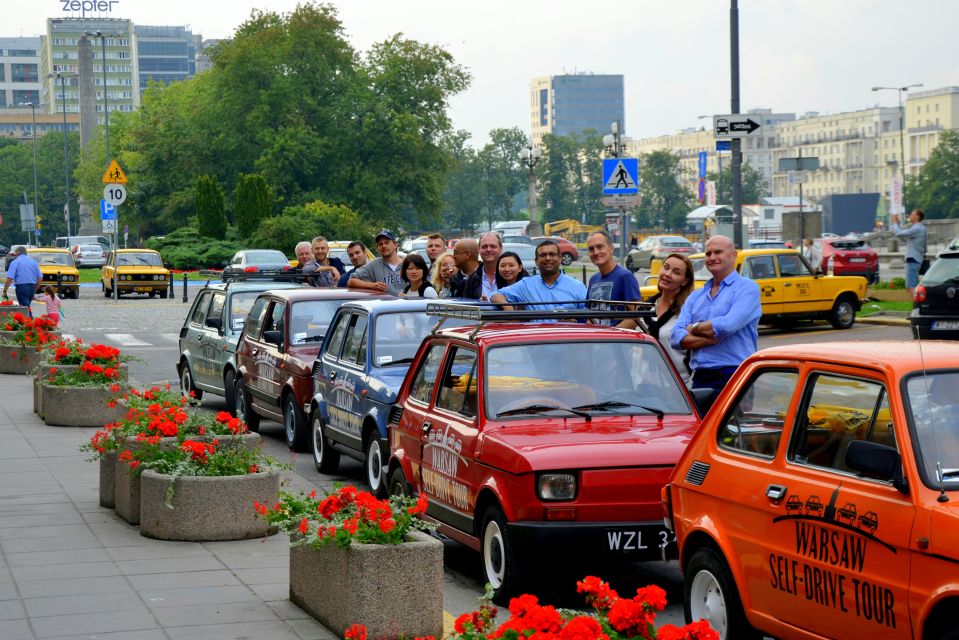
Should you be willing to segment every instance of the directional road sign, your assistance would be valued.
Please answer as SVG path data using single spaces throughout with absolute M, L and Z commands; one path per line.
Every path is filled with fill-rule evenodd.
M 626 194 L 624 195 L 614 195 L 602 197 L 600 199 L 601 204 L 606 207 L 620 207 L 637 206 L 641 204 L 641 196 L 638 194 Z
M 127 197 L 127 191 L 124 185 L 116 183 L 110 183 L 105 186 L 103 193 L 103 200 L 114 206 L 119 206 L 123 204 Z
M 117 211 L 116 207 L 105 200 L 101 200 L 100 203 L 101 220 L 116 220 L 117 216 Z
M 726 115 L 713 115 L 714 136 L 718 138 L 742 138 L 750 136 L 758 136 L 761 132 L 761 124 L 753 119 L 751 115 L 731 114 Z
M 731 141 L 727 140 L 717 140 L 715 144 L 717 152 L 724 151 L 731 151 Z
M 607 195 L 620 194 L 635 194 L 639 193 L 638 180 L 638 158 L 611 158 L 603 160 L 603 193 Z
M 107 184 L 115 183 L 118 184 L 127 184 L 128 180 L 125 174 L 119 166 L 116 160 L 111 160 L 111 162 L 101 179 L 102 183 Z

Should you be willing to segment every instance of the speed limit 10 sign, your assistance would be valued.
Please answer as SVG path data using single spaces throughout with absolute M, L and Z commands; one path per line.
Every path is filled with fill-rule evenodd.
M 120 206 L 126 201 L 127 195 L 127 190 L 124 185 L 117 183 L 110 183 L 105 186 L 103 193 L 103 199 L 107 202 L 114 206 Z

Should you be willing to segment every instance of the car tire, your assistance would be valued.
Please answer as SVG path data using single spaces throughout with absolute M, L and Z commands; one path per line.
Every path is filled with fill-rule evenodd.
M 159 290 L 159 297 L 162 299 L 166 299 L 168 296 L 168 290 L 166 289 L 161 289 L 163 290 Z
M 709 548 L 702 548 L 694 553 L 684 571 L 684 611 L 687 624 L 704 618 L 718 634 L 721 640 L 738 640 L 742 638 L 754 639 L 763 637 L 751 627 L 744 613 L 743 606 L 730 570 L 724 558 L 717 552 Z
M 404 473 L 402 467 L 397 467 L 389 476 L 389 496 L 410 497 L 412 493 Z
M 378 432 L 374 429 L 369 435 L 365 448 L 366 454 L 364 460 L 364 474 L 366 483 L 371 493 L 378 497 L 385 496 L 387 480 L 386 475 L 383 469 L 386 462 L 378 436 Z
M 228 412 L 236 418 L 236 410 L 235 387 L 236 378 L 234 369 L 228 369 L 224 374 L 224 397 Z
M 297 406 L 294 392 L 288 392 L 284 398 L 283 411 L 283 417 L 284 433 L 287 445 L 293 452 L 303 452 L 307 451 L 308 443 L 307 439 L 306 418 L 303 414 L 302 410 Z
M 625 263 L 626 268 L 631 272 L 635 272 L 639 269 L 635 267 L 631 256 L 627 256 Z
M 234 394 L 235 402 L 235 414 L 245 422 L 250 432 L 258 432 L 260 424 L 260 416 L 254 411 L 249 393 L 242 379 L 238 377 L 236 381 Z
M 835 329 L 848 329 L 854 326 L 856 310 L 853 302 L 846 296 L 842 296 L 836 302 L 830 313 L 830 322 Z
M 319 473 L 329 474 L 334 473 L 338 470 L 340 458 L 339 452 L 333 449 L 325 434 L 325 430 L 318 408 L 313 413 L 311 419 L 311 437 L 314 462 L 316 469 Z
M 198 401 L 202 399 L 203 391 L 200 389 L 196 388 L 194 379 L 191 368 L 187 362 L 183 361 L 179 368 L 179 374 L 181 390 L 181 394 L 189 398 L 191 390 L 194 395 L 193 397 Z
M 561 257 L 562 265 L 565 266 L 569 266 L 574 260 L 574 256 L 568 252 L 564 252 Z
M 508 532 L 506 519 L 501 509 L 494 505 L 485 510 L 480 533 L 481 570 L 486 582 L 493 588 L 493 601 L 498 604 L 505 604 L 513 593 L 517 593 L 521 586 L 522 578 L 518 569 Z

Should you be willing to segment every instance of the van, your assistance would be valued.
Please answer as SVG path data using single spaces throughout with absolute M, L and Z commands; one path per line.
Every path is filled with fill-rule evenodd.
M 103 247 L 105 252 L 112 248 L 112 244 L 110 240 L 103 236 L 89 235 L 73 235 L 71 236 L 63 236 L 55 238 L 55 247 L 68 249 L 75 245 L 86 244 L 99 244 Z
M 527 235 L 527 229 L 529 224 L 529 220 L 518 220 L 516 221 L 502 221 L 494 224 L 492 230 L 501 235 Z

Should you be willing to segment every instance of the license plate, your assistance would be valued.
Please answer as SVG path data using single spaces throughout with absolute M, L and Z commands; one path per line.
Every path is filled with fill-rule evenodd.
M 675 536 L 662 525 L 654 525 L 643 527 L 626 527 L 606 528 L 604 532 L 606 548 L 608 552 L 615 554 L 641 554 L 660 555 L 662 549 L 675 542 Z
M 866 261 L 866 258 L 860 258 L 850 258 L 849 262 L 858 263 L 862 263 Z
M 959 320 L 947 320 L 943 321 L 933 321 L 931 325 L 932 330 L 959 330 Z
M 138 292 L 150 292 L 152 291 L 152 287 L 144 287 L 140 286 L 142 287 L 135 287 L 135 291 Z

